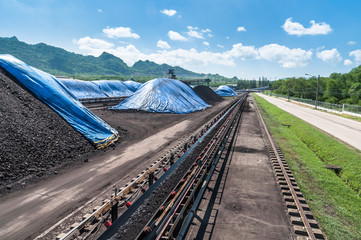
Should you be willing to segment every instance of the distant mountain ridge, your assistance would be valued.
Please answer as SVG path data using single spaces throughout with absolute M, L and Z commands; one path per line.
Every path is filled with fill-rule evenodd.
M 82 55 L 67 51 L 61 48 L 48 45 L 44 43 L 39 43 L 34 45 L 19 41 L 16 37 L 4 38 L 0 37 L 0 54 L 10 54 L 32 66 L 55 75 L 109 75 L 134 76 L 148 76 L 161 77 L 171 68 L 175 69 L 175 72 L 178 77 L 189 78 L 202 78 L 214 76 L 215 78 L 222 77 L 217 74 L 202 74 L 193 72 L 180 67 L 175 67 L 165 64 L 158 64 L 147 60 L 145 61 L 137 61 L 131 68 L 121 59 L 111 54 L 104 52 L 98 57 Z

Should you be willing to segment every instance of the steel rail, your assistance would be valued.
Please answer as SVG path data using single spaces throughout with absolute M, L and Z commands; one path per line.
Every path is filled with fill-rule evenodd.
M 129 216 L 135 212 L 139 206 L 143 203 L 145 199 L 149 197 L 156 188 L 176 169 L 183 160 L 187 158 L 191 154 L 198 144 L 202 142 L 207 135 L 211 133 L 214 128 L 218 126 L 229 113 L 236 107 L 240 100 L 235 101 L 228 109 L 223 111 L 219 114 L 210 122 L 214 125 L 205 128 L 206 130 L 201 132 L 201 136 L 197 140 L 176 162 L 154 183 L 150 186 L 148 190 L 143 193 L 119 218 L 113 223 L 111 227 L 106 230 L 100 237 L 99 239 L 106 239 L 110 237 L 115 234 L 116 230 L 127 221 Z
M 158 235 L 156 239 L 159 240 L 164 233 L 172 218 L 180 207 L 183 200 L 191 190 L 192 185 L 194 188 L 192 189 L 198 189 L 198 188 L 200 184 L 204 182 L 203 179 L 207 176 L 207 172 L 202 173 L 202 175 L 199 179 L 196 186 L 194 186 L 193 186 L 199 175 L 200 175 L 202 170 L 204 169 L 206 164 L 217 158 L 214 158 L 211 159 L 209 155 L 204 157 L 204 159 L 203 163 L 201 167 L 193 178 L 192 182 L 190 182 L 186 192 L 184 192 L 182 199 L 180 199 L 179 203 L 173 211 L 172 215 L 170 216 L 169 217 L 167 222 Z M 220 140 L 220 142 L 223 142 L 221 149 L 219 152 L 222 152 L 226 142 L 227 138 L 227 133 L 228 127 L 229 126 L 225 127 L 225 131 L 223 131 L 220 137 L 225 139 Z M 181 212 L 185 212 L 184 211 L 183 209 L 186 209 L 190 203 L 191 199 L 194 198 L 195 193 L 196 192 L 192 191 L 192 194 L 188 197 L 187 204 L 184 205 L 181 211 Z M 168 234 L 168 237 L 173 234 L 174 228 L 175 230 L 176 223 L 178 223 L 180 218 L 179 214 L 177 218 L 174 222 L 172 227 Z M 216 149 L 217 142 L 212 145 L 215 146 L 212 150 Z M 220 156 L 221 153 L 218 153 L 217 156 Z M 224 125 L 228 125 L 228 122 L 224 124 Z
M 278 162 L 280 166 L 287 183 L 289 188 L 291 191 L 292 196 L 295 202 L 301 218 L 308 235 L 310 239 L 315 240 L 317 239 L 314 233 L 306 215 L 301 204 L 299 200 L 296 192 L 290 179 L 283 163 L 272 138 L 268 129 L 262 117 L 263 116 L 258 115 L 267 136 Z M 257 113 L 259 114 L 259 110 Z
M 221 152 L 216 158 L 206 179 L 205 182 L 202 187 L 193 205 L 185 219 L 181 228 L 178 233 L 178 235 L 176 239 L 179 240 L 183 239 L 186 235 L 190 225 L 191 224 L 195 214 L 207 188 L 212 176 L 219 161 L 221 156 Z M 237 124 L 231 126 L 231 128 L 229 132 L 229 135 L 231 135 L 233 130 L 233 135 L 230 141 L 229 146 L 230 146 L 227 150 L 223 165 L 226 161 L 227 161 L 233 145 L 234 141 L 236 137 L 237 131 L 239 127 L 241 116 L 241 112 L 239 118 L 233 121 Z M 228 138 L 224 143 L 223 148 L 227 144 L 228 140 Z M 241 107 L 243 109 L 240 111 L 243 111 L 244 105 L 243 103 Z
M 204 192 L 207 187 L 214 170 L 220 158 L 222 153 L 225 148 L 230 136 L 231 136 L 232 132 L 235 128 L 233 127 L 237 126 L 240 118 L 240 114 L 239 110 L 242 109 L 243 103 L 244 105 L 244 100 L 235 115 L 226 128 L 223 139 L 221 140 L 221 144 L 217 150 L 220 148 L 220 149 L 210 162 L 213 162 L 211 166 L 209 171 L 204 174 L 205 180 L 198 183 L 202 183 L 202 186 L 198 193 L 197 192 L 196 198 L 193 202 L 192 208 L 191 209 L 185 220 L 182 222 L 183 224 L 181 228 L 178 232 L 184 232 L 188 227 L 187 222 L 191 223 L 190 222 L 190 220 L 193 219 L 194 214 L 204 194 Z M 168 237 L 173 236 L 174 236 L 173 232 L 176 228 L 175 224 L 174 224 L 168 234 Z M 178 215 L 177 219 L 180 219 L 181 217 L 182 216 Z M 184 205 L 183 209 L 182 211 L 186 210 Z M 234 134 L 231 141 L 231 143 L 234 138 Z M 161 235 L 159 235 L 157 239 L 159 239 Z M 229 153 L 229 149 L 228 148 L 227 154 Z M 164 227 L 163 232 L 166 231 Z
M 179 203 L 179 196 L 184 193 L 182 193 L 184 189 L 189 187 L 189 184 L 195 177 L 199 171 L 199 166 L 198 164 L 196 165 L 191 167 L 187 173 L 183 176 L 183 179 L 185 179 L 184 183 L 182 184 L 180 188 L 175 187 L 173 190 L 176 191 L 176 195 L 171 200 L 168 204 L 168 205 L 164 202 L 163 201 L 163 206 L 167 205 L 163 212 L 155 222 L 156 223 L 152 224 L 148 223 L 147 225 L 151 227 L 159 225 L 161 221 L 172 207 L 176 204 Z M 207 150 L 204 155 L 202 151 L 203 156 L 204 156 L 201 160 L 203 160 L 205 156 L 206 156 L 210 154 L 214 151 L 215 145 L 210 143 L 214 141 L 214 139 L 219 137 L 219 133 L 221 130 L 220 128 L 207 146 Z M 152 218 L 152 219 L 156 218 L 154 216 L 158 214 L 156 213 L 155 213 Z M 140 233 L 137 238 L 138 239 L 142 233 Z M 152 223 L 152 220 L 148 221 Z
M 165 220 L 165 224 L 163 224 L 159 233 L 157 233 L 157 238 L 155 239 L 159 239 L 163 234 L 166 229 L 169 225 L 170 222 L 182 204 L 183 200 L 187 199 L 186 203 L 184 203 L 183 209 L 184 209 L 189 206 L 191 200 L 194 195 L 193 196 L 194 191 L 192 190 L 198 189 L 199 185 L 202 181 L 205 175 L 205 165 L 209 162 L 206 160 L 210 160 L 209 155 L 210 154 L 207 154 L 203 156 L 201 160 L 203 160 L 201 166 L 196 168 L 196 171 L 189 182 L 186 182 L 187 186 L 184 192 L 180 195 L 176 205 L 175 206 L 170 213 L 168 213 L 167 220 Z M 216 146 L 218 142 L 216 142 L 212 144 L 212 148 L 213 149 L 209 150 L 211 155 L 216 148 Z M 174 227 L 179 220 L 179 218 L 178 218 L 173 222 L 173 226 L 171 231 L 174 230 Z M 187 196 L 189 192 L 190 193 L 191 191 L 191 196 Z M 198 175 L 203 174 L 200 176 Z
M 121 96 L 119 97 L 110 97 L 94 98 L 79 98 L 78 101 L 80 101 L 82 103 L 98 103 L 103 102 L 116 101 L 123 100 L 127 98 L 126 96 Z
M 174 197 L 163 212 L 153 224 L 151 225 L 152 219 L 147 223 L 146 228 L 150 229 L 154 228 L 151 233 L 146 239 L 160 238 L 165 235 L 163 234 L 172 221 L 171 227 L 167 233 L 167 237 L 170 237 L 179 225 L 184 216 L 186 209 L 194 202 L 195 197 L 203 196 L 204 190 L 207 186 L 211 175 L 215 167 L 214 163 L 217 162 L 220 157 L 232 131 L 236 123 L 238 128 L 238 120 L 240 115 L 239 110 L 241 107 L 237 106 L 229 115 L 220 128 L 207 145 L 206 150 L 200 154 L 201 159 L 198 158 L 200 162 L 196 165 L 195 169 L 190 168 L 189 170 L 193 173 L 193 177 L 188 176 L 188 178 L 184 177 L 181 179 L 187 179 Z M 236 103 L 242 103 L 242 108 L 243 108 L 246 97 L 245 96 Z M 141 239 L 142 233 L 140 233 L 136 239 Z M 177 213 L 177 217 L 173 221 L 172 220 Z M 203 192 L 200 195 L 197 191 Z M 153 220 L 155 218 L 156 212 L 153 217 Z M 165 205 L 167 200 L 162 204 Z M 234 139 L 233 135 L 232 139 Z
M 162 172 L 162 166 L 168 165 L 170 161 L 170 155 L 180 154 L 182 147 L 184 143 L 193 139 L 196 137 L 198 140 L 198 135 L 201 135 L 202 133 L 207 127 L 201 127 L 202 130 L 198 130 L 198 133 L 193 134 L 188 138 L 186 138 L 181 141 L 164 156 L 159 159 L 135 178 L 133 178 L 131 182 L 126 184 L 126 187 L 122 188 L 117 194 L 117 195 L 112 197 L 112 199 L 108 200 L 95 211 L 86 218 L 75 227 L 68 232 L 59 239 L 64 240 L 73 239 L 79 235 L 83 228 L 88 224 L 98 217 L 102 216 L 108 212 L 111 208 L 113 206 L 118 202 L 124 199 L 124 196 L 130 193 L 134 189 L 138 186 L 142 184 L 148 178 L 150 173 L 152 172 L 156 175 Z M 209 126 L 213 120 L 204 125 Z
M 204 126 L 197 130 L 188 138 L 186 138 L 181 141 L 167 153 L 167 154 L 156 161 L 149 167 L 140 174 L 129 183 L 117 193 L 117 195 L 113 196 L 112 199 L 108 200 L 95 211 L 86 218 L 75 227 L 68 232 L 59 239 L 64 240 L 73 239 L 79 235 L 83 228 L 88 224 L 98 217 L 105 215 L 114 205 L 120 201 L 125 199 L 125 195 L 129 194 L 132 190 L 136 188 L 140 185 L 145 183 L 146 179 L 148 179 L 150 173 L 155 173 L 153 174 L 158 175 L 163 172 L 162 167 L 170 163 L 171 159 L 171 155 L 178 155 L 182 153 L 182 150 L 188 150 L 183 147 L 184 143 L 190 142 L 193 139 L 199 139 L 204 133 L 212 124 L 218 117 L 224 113 L 222 112 L 213 119 L 205 124 Z M 173 160 L 178 161 L 175 157 Z

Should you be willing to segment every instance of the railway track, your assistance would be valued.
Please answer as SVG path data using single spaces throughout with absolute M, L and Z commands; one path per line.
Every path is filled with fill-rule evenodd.
M 185 236 L 194 217 L 199 204 L 202 198 L 217 164 L 221 157 L 225 158 L 225 155 L 229 155 L 231 145 L 235 137 L 242 111 L 245 103 L 245 99 L 241 99 L 240 103 L 227 118 L 223 124 L 209 142 L 192 166 L 182 178 L 182 179 L 163 203 L 160 209 L 156 212 L 143 230 L 135 239 L 181 239 Z
M 115 235 L 115 239 L 121 239 L 166 238 L 176 235 L 183 222 L 191 207 L 202 191 L 206 186 L 206 178 L 212 169 L 214 169 L 213 164 L 222 152 L 221 148 L 225 146 L 222 144 L 234 123 L 239 117 L 240 108 L 245 102 L 246 96 L 243 97 L 229 109 L 223 112 L 211 122 L 211 125 L 207 131 L 202 133 L 200 138 L 184 154 L 174 165 L 174 167 L 169 169 L 157 182 L 134 203 L 133 209 L 129 208 L 99 239 L 108 239 Z M 153 208 L 149 217 L 149 205 Z M 167 192 L 166 196 L 161 193 Z M 157 200 L 157 205 L 153 204 Z M 159 201 L 160 196 L 163 200 Z
M 84 216 L 82 221 L 72 225 L 72 229 L 66 233 L 58 235 L 57 239 L 95 239 L 108 227 L 113 224 L 112 228 L 114 229 L 114 225 L 122 219 L 126 220 L 129 215 L 130 210 L 135 211 L 139 205 L 139 199 L 144 199 L 148 197 L 157 186 L 181 164 L 183 160 L 197 152 L 202 152 L 198 160 L 203 159 L 211 153 L 208 151 L 204 152 L 198 147 L 201 145 L 205 148 L 209 148 L 205 143 L 206 138 L 210 138 L 210 133 L 216 131 L 216 129 L 223 128 L 223 122 L 229 123 L 229 116 L 233 114 L 235 108 L 239 108 L 239 103 L 244 102 L 245 96 L 241 100 L 237 104 L 233 104 L 230 108 L 223 111 L 197 131 L 188 137 L 183 139 L 174 147 L 168 151 L 168 153 L 158 160 L 136 177 L 124 187 L 120 189 L 116 189 L 110 200 L 105 200 L 102 205 L 93 212 Z M 204 169 L 205 165 L 200 168 Z M 212 147 L 213 151 L 216 150 Z
M 115 106 L 127 98 L 127 97 L 111 97 L 109 98 L 93 98 L 79 99 L 80 102 L 86 107 L 91 110 L 104 109 L 108 107 Z
M 287 209 L 294 232 L 298 239 L 309 239 L 313 240 L 320 239 L 326 239 L 325 234 L 321 231 L 318 223 L 298 186 L 296 181 L 283 155 L 281 150 L 277 145 L 277 144 L 272 137 L 261 115 L 259 110 L 256 105 L 256 111 L 265 134 L 270 156 L 270 161 L 273 168 L 276 179 L 281 191 L 283 199 L 286 204 Z
M 181 239 L 185 237 L 213 173 L 218 163 L 222 164 L 227 161 L 238 127 L 247 96 L 245 95 L 230 107 L 219 114 L 198 130 L 188 137 L 183 139 L 165 155 L 154 163 L 122 188 L 116 189 L 110 200 L 105 200 L 103 205 L 87 216 L 68 232 L 57 238 L 63 240 L 76 239 Z M 326 239 L 299 188 L 279 148 L 273 139 L 256 107 L 266 140 L 270 156 L 270 161 L 293 227 L 297 239 Z M 149 201 L 153 201 L 157 192 L 166 192 L 156 206 L 150 205 L 153 210 L 150 215 L 144 214 L 144 206 L 149 206 Z M 176 182 L 170 179 L 174 175 L 179 175 Z M 175 173 L 185 165 L 186 171 Z M 168 185 L 166 190 L 161 186 Z

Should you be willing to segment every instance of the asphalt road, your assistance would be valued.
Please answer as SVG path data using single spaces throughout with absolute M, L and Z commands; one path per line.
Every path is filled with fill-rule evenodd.
M 283 110 L 288 112 L 301 119 L 311 124 L 325 132 L 352 146 L 357 149 L 361 151 L 361 122 L 345 118 L 339 116 L 309 108 L 300 106 L 296 104 L 291 102 L 287 102 L 286 100 L 268 96 L 261 94 L 257 94 L 261 97 Z

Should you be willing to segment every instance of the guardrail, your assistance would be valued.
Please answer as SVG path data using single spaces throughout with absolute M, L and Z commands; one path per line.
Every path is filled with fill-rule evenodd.
M 317 101 L 317 108 L 327 111 L 342 114 L 353 115 L 351 116 L 361 117 L 361 106 L 357 105 L 343 104 L 334 104 L 325 102 Z M 289 99 L 293 101 L 300 102 L 307 104 L 311 106 L 315 106 L 315 100 L 299 98 L 290 96 Z M 268 92 L 264 92 L 266 95 L 278 97 L 288 99 L 288 96 L 279 94 L 276 94 Z

